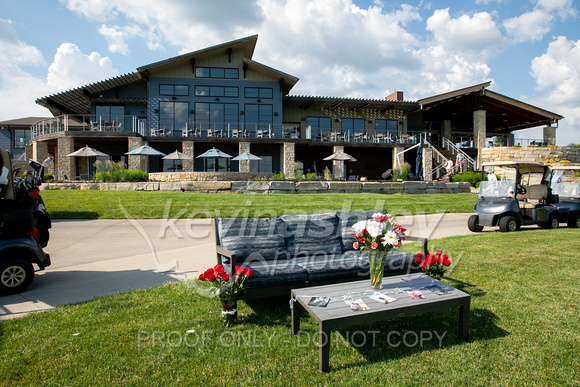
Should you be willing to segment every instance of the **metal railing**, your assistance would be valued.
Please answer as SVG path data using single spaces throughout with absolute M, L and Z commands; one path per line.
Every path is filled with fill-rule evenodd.
M 150 123 L 145 119 L 134 116 L 106 116 L 84 115 L 64 115 L 49 119 L 42 120 L 31 126 L 31 139 L 43 135 L 66 131 L 119 132 L 136 132 L 144 136 L 167 137 L 213 137 L 242 138 L 302 138 L 299 128 L 290 129 L 282 124 L 210 122 L 160 122 Z M 364 131 L 351 129 L 345 130 L 329 128 L 307 128 L 305 137 L 314 141 L 343 142 L 358 142 L 404 144 L 419 144 L 421 136 L 421 132 L 410 132 L 403 135 L 395 135 L 388 133 L 381 133 L 369 134 Z
M 463 170 L 475 170 L 476 161 L 472 158 L 460 148 L 458 147 L 452 142 L 448 138 L 443 137 L 442 145 L 444 149 L 445 149 L 453 154 L 460 155 L 462 156 L 462 160 Z M 454 168 L 457 169 L 457 158 L 456 163 Z

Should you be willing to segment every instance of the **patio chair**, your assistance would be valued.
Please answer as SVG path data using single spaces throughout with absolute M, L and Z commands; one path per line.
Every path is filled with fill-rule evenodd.
M 257 138 L 263 138 L 264 132 L 263 134 L 263 130 L 259 130 L 261 129 L 257 130 Z
M 237 129 L 233 129 L 232 132 L 232 137 L 237 138 L 239 137 L 239 130 Z
M 355 134 L 354 132 L 354 136 L 353 138 L 354 142 L 362 142 L 363 136 L 364 135 L 360 132 L 356 132 Z
M 377 133 L 375 136 L 375 142 L 380 143 L 384 142 L 384 134 L 380 133 Z

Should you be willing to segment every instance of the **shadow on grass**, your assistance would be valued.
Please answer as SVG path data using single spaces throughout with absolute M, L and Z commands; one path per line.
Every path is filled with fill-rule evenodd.
M 388 321 L 340 329 L 337 336 L 331 339 L 331 369 L 332 367 L 332 346 L 346 348 L 350 347 L 356 349 L 366 360 L 344 365 L 339 368 L 349 368 L 374 363 L 405 358 L 424 351 L 434 351 L 459 345 L 468 345 L 459 338 L 459 315 L 457 309 L 452 309 L 421 315 L 411 316 Z M 508 335 L 508 332 L 497 326 L 498 317 L 489 310 L 481 309 L 471 309 L 470 314 L 469 334 L 470 342 L 500 338 Z
M 98 219 L 100 215 L 96 212 L 90 211 L 50 211 L 50 215 L 52 219 Z
M 290 307 L 289 302 L 290 298 L 287 296 L 276 296 L 278 297 L 244 300 L 244 302 L 252 309 L 254 313 L 248 316 L 245 322 L 250 324 L 261 325 L 282 325 L 287 326 L 289 330 L 291 325 L 290 318 Z
M 486 295 L 485 291 L 476 285 L 452 278 L 444 277 L 444 280 L 450 282 L 449 285 L 457 289 L 465 292 L 469 294 L 473 297 L 480 297 Z

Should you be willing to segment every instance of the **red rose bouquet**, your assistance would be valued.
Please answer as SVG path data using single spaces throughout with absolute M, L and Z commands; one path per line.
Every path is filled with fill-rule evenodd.
M 224 266 L 220 264 L 208 269 L 198 277 L 198 281 L 209 282 L 212 287 L 207 291 L 211 291 L 212 297 L 219 297 L 223 308 L 222 315 L 225 326 L 229 327 L 233 325 L 237 319 L 237 297 L 238 293 L 244 292 L 243 284 L 246 278 L 253 276 L 255 274 L 251 269 L 240 266 L 235 266 L 235 274 L 232 276 L 225 272 Z
M 446 269 L 446 268 L 450 266 L 452 262 L 450 260 L 448 254 L 443 254 L 441 250 L 436 250 L 436 254 L 430 254 L 428 251 L 426 256 L 422 253 L 417 254 L 417 257 L 414 264 L 420 265 L 424 273 L 440 281 Z

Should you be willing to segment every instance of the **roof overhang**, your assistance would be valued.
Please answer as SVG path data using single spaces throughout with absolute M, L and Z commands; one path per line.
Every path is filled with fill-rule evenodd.
M 364 109 L 369 110 L 373 110 L 379 113 L 383 113 L 389 110 L 398 110 L 406 114 L 415 111 L 419 110 L 420 106 L 417 102 L 407 101 L 393 101 L 351 98 L 329 97 L 290 96 L 284 97 L 284 106 L 296 106 L 306 110 L 315 107 L 332 111 L 338 109 L 349 109 L 353 111 L 359 111 Z
M 244 65 L 248 66 L 248 68 L 253 69 L 259 72 L 279 79 L 279 81 L 283 87 L 284 91 L 284 95 L 288 94 L 288 93 L 295 85 L 299 80 L 299 78 L 286 73 L 280 71 L 247 58 L 244 58 Z
M 63 114 L 72 114 L 83 115 L 90 114 L 91 101 L 99 101 L 113 103 L 110 98 L 102 98 L 99 94 L 105 91 L 137 82 L 145 82 L 139 73 L 130 73 L 91 84 L 60 93 L 37 99 L 36 103 L 50 110 L 54 117 Z M 113 98 L 115 103 L 139 102 L 146 103 L 146 100 L 131 98 Z
M 557 125 L 559 120 L 565 118 L 560 115 L 486 89 L 492 82 L 486 82 L 481 84 L 423 99 L 417 101 L 422 107 L 424 122 L 449 120 L 463 123 L 465 127 L 472 126 L 474 111 L 481 110 L 486 111 L 486 130 L 488 134 L 505 134 L 518 130 L 542 126 Z

